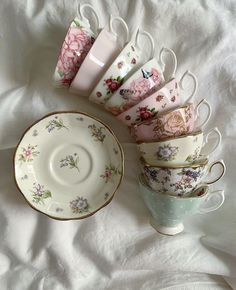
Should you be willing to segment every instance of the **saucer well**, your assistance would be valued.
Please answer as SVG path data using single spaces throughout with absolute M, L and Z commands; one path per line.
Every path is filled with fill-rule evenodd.
M 71 111 L 65 112 L 55 112 L 44 117 L 35 123 L 25 132 L 16 148 L 14 159 L 15 180 L 18 188 L 23 195 L 30 206 L 52 218 L 61 220 L 80 219 L 90 216 L 106 205 L 111 201 L 121 182 L 123 176 L 124 166 L 124 159 L 122 147 L 109 127 L 99 120 L 81 112 Z

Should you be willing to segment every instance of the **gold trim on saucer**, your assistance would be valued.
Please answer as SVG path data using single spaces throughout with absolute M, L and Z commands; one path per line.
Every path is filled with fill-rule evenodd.
M 43 116 L 43 117 L 34 122 L 28 127 L 26 129 L 23 133 L 16 147 L 15 151 L 13 155 L 14 177 L 14 181 L 20 193 L 21 193 L 25 200 L 31 208 L 45 215 L 50 218 L 61 221 L 76 220 L 84 219 L 93 215 L 101 209 L 103 208 L 111 202 L 121 183 L 123 179 L 124 173 L 124 153 L 121 144 L 115 135 L 113 131 L 109 126 L 99 119 L 90 115 L 90 114 L 84 112 L 73 110 L 69 111 L 56 111 Z M 91 118 L 98 122 L 99 122 L 109 131 L 116 141 L 121 153 L 121 162 L 122 160 L 121 169 L 121 177 L 119 182 L 116 188 L 109 199 L 99 208 L 96 210 L 86 215 L 81 217 L 69 218 L 61 218 L 50 215 L 38 209 L 26 198 L 24 194 L 19 187 L 16 177 L 15 165 L 16 161 L 16 153 L 19 146 L 26 133 L 36 124 L 43 120 L 44 119 L 52 115 L 56 115 L 59 114 L 80 114 Z

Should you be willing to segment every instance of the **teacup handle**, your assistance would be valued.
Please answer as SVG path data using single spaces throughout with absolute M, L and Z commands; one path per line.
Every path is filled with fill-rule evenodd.
M 142 46 L 140 44 L 140 35 L 145 35 L 149 41 L 151 46 L 151 49 L 149 59 L 152 59 L 154 57 L 154 53 L 155 47 L 153 37 L 148 32 L 138 29 L 135 37 L 135 46 L 139 49 L 141 49 Z
M 223 160 L 219 160 L 214 162 L 210 165 L 209 166 L 209 167 L 207 175 L 212 172 L 213 167 L 217 166 L 215 165 L 220 165 L 222 169 L 222 171 L 217 178 L 211 181 L 204 181 L 204 183 L 208 184 L 206 185 L 212 184 L 216 182 L 221 179 L 224 175 L 225 174 L 226 168 L 225 164 Z
M 96 11 L 95 10 L 92 5 L 85 3 L 83 4 L 79 4 L 78 9 L 78 14 L 82 20 L 87 19 L 85 20 L 89 21 L 85 15 L 84 14 L 84 10 L 85 8 L 89 8 L 92 12 L 94 16 L 96 21 L 95 24 L 95 30 L 98 31 L 99 29 L 100 24 L 98 15 Z
M 195 122 L 199 116 L 199 110 L 202 105 L 205 105 L 208 109 L 208 113 L 205 120 L 199 125 L 197 126 L 202 128 L 206 125 L 210 118 L 211 117 L 212 109 L 209 103 L 204 99 L 202 100 L 198 103 L 198 104 L 195 109 Z
M 216 134 L 217 138 L 217 140 L 212 149 L 208 152 L 203 155 L 206 155 L 207 156 L 213 153 L 218 147 L 221 143 L 222 139 L 222 136 L 218 128 L 216 127 L 212 129 L 203 137 L 205 137 L 204 144 L 202 149 L 204 149 L 204 146 L 208 143 L 208 139 L 211 134 Z
M 205 202 L 209 201 L 213 196 L 218 196 L 219 198 L 218 202 L 214 205 L 207 208 L 200 208 L 198 211 L 198 213 L 203 214 L 211 212 L 216 210 L 221 207 L 225 200 L 224 190 L 216 190 L 218 191 L 214 191 L 208 194 L 208 195 L 204 201 Z
M 196 92 L 198 87 L 198 83 L 197 78 L 193 73 L 188 70 L 183 74 L 183 75 L 180 80 L 179 83 L 180 89 L 184 90 L 183 83 L 184 80 L 186 76 L 190 76 L 188 77 L 192 78 L 193 82 L 193 90 L 191 94 L 190 94 L 185 102 L 186 103 L 190 102 L 194 96 Z
M 116 36 L 118 36 L 113 27 L 113 22 L 116 21 L 120 22 L 124 29 L 125 33 L 125 43 L 127 43 L 129 39 L 129 29 L 126 23 L 122 18 L 118 16 L 114 17 L 111 15 L 110 14 L 109 28 L 112 33 Z
M 161 64 L 161 65 L 164 71 L 165 65 L 165 63 L 163 59 L 163 54 L 166 53 L 170 53 L 173 61 L 173 70 L 171 76 L 171 78 L 174 78 L 175 76 L 176 71 L 177 67 L 177 59 L 175 54 L 174 51 L 168 48 L 163 47 L 160 52 L 159 57 Z

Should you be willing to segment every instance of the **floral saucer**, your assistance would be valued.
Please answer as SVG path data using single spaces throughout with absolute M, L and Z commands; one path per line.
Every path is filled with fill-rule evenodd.
M 19 143 L 16 149 L 14 157 L 14 164 L 16 184 L 30 206 L 52 218 L 63 220 L 74 219 L 81 219 L 90 216 L 109 203 L 112 199 L 121 182 L 124 169 L 124 158 L 122 148 L 116 137 L 109 127 L 100 121 L 84 113 L 71 111 L 67 112 L 57 112 L 46 116 L 32 125 L 24 134 Z

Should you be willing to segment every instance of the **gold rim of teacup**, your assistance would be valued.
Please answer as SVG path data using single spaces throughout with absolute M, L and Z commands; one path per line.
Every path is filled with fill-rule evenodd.
M 188 134 L 185 134 L 177 137 L 171 136 L 173 137 L 168 137 L 164 139 L 157 141 L 144 142 L 140 141 L 137 142 L 138 145 L 156 143 L 160 143 L 168 141 L 181 139 L 187 137 L 195 136 L 201 134 L 203 134 L 203 131 L 202 130 L 198 130 L 198 131 Z
M 173 195 L 170 193 L 164 193 L 160 191 L 156 191 L 151 188 L 147 183 L 145 180 L 144 175 L 145 174 L 139 174 L 138 177 L 140 183 L 150 191 L 156 194 L 159 194 L 167 197 L 181 200 L 186 199 L 198 199 L 203 197 L 207 195 L 209 190 L 209 185 L 204 183 L 194 190 L 192 191 L 194 192 L 202 188 L 204 188 L 205 189 L 204 194 L 203 194 L 199 196 L 190 196 L 192 195 L 184 196 L 179 196 Z
M 181 109 L 183 109 L 190 106 L 191 105 L 193 105 L 193 103 L 187 103 L 187 104 L 177 107 L 173 109 L 173 108 L 167 111 L 162 112 L 158 114 L 157 115 L 155 118 L 153 118 L 143 121 L 141 121 L 133 125 L 134 129 L 135 128 L 140 125 L 143 124 L 149 123 L 149 122 L 157 120 L 160 117 L 166 115 L 172 112 L 177 111 Z
M 164 165 L 154 165 L 146 162 L 146 160 L 142 157 L 140 157 L 140 160 L 141 164 L 147 167 L 167 168 L 173 169 L 184 168 L 196 168 L 204 166 L 208 164 L 208 159 L 206 158 L 195 161 L 193 163 L 189 164 L 170 165 L 162 166 Z

